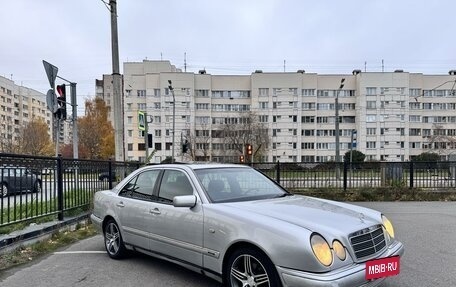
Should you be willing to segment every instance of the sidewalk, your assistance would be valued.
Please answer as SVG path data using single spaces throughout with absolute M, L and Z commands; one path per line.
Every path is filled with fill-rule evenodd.
M 53 221 L 40 224 L 31 224 L 24 229 L 15 231 L 5 235 L 0 235 L 0 255 L 7 253 L 21 246 L 25 245 L 29 245 L 42 240 L 49 237 L 56 231 L 63 229 L 74 229 L 75 225 L 82 221 L 88 220 L 90 213 L 86 213 L 75 217 L 67 218 L 63 221 Z

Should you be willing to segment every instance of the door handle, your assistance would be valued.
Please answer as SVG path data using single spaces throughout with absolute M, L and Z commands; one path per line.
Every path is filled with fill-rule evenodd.
M 124 207 L 125 206 L 123 202 L 122 201 L 118 203 L 115 205 L 119 207 Z
M 152 214 L 158 214 L 156 215 L 160 214 L 161 214 L 161 213 L 158 208 L 153 208 L 155 209 L 150 209 L 149 213 L 150 212 Z

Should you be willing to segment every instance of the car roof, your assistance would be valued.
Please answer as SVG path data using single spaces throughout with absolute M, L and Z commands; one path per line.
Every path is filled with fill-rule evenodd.
M 177 167 L 186 169 L 197 170 L 201 169 L 220 168 L 251 168 L 249 167 L 244 165 L 236 164 L 214 163 L 202 162 L 194 163 L 196 162 L 192 162 L 188 163 L 184 163 L 164 164 L 152 165 L 148 167 L 160 168 L 165 167 Z

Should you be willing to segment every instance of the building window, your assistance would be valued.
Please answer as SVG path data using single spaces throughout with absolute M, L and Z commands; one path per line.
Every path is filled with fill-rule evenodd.
M 195 96 L 198 97 L 207 97 L 205 98 L 209 97 L 209 90 L 203 90 L 199 89 L 201 90 L 195 90 Z
M 146 97 L 146 90 L 137 90 L 137 96 L 140 97 Z
M 303 123 L 314 123 L 315 121 L 315 117 L 313 116 L 302 116 L 301 121 Z
M 376 115 L 366 115 L 366 122 L 376 122 Z
M 145 151 L 145 143 L 138 143 L 138 151 Z
M 367 101 L 366 104 L 366 108 L 369 109 L 376 109 L 376 101 Z
M 162 144 L 160 143 L 155 143 L 154 145 L 154 149 L 157 150 L 162 150 Z
M 260 115 L 259 118 L 259 122 L 266 123 L 268 122 L 268 116 L 266 115 Z
M 375 96 L 377 94 L 376 89 L 378 88 L 372 87 L 367 87 L 366 90 L 366 95 L 369 96 Z
M 269 94 L 269 88 L 259 88 L 259 96 L 268 96 Z
M 375 149 L 376 147 L 376 142 L 372 141 L 367 141 L 366 144 L 366 148 L 369 149 Z
M 366 128 L 366 134 L 369 135 L 376 135 L 376 128 Z
M 309 96 L 315 96 L 315 89 L 302 89 L 302 96 L 306 97 Z
M 133 144 L 131 143 L 130 142 L 127 146 L 128 151 L 133 151 Z

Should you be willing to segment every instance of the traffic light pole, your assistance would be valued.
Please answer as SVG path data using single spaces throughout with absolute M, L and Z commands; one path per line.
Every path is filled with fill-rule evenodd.
M 63 104 L 67 105 L 67 104 L 72 106 L 72 111 L 73 131 L 73 157 L 74 159 L 78 159 L 78 137 L 77 116 L 77 96 L 76 83 L 75 83 L 64 78 L 59 76 L 55 77 L 58 78 L 69 83 L 70 85 L 70 89 L 71 103 L 66 102 Z M 60 132 L 60 121 L 58 121 L 58 128 L 59 128 L 58 132 Z
M 147 164 L 148 159 L 149 155 L 148 148 L 149 150 L 148 133 L 148 127 L 147 112 L 144 112 L 144 125 L 145 131 L 144 129 L 145 146 L 145 163 Z

